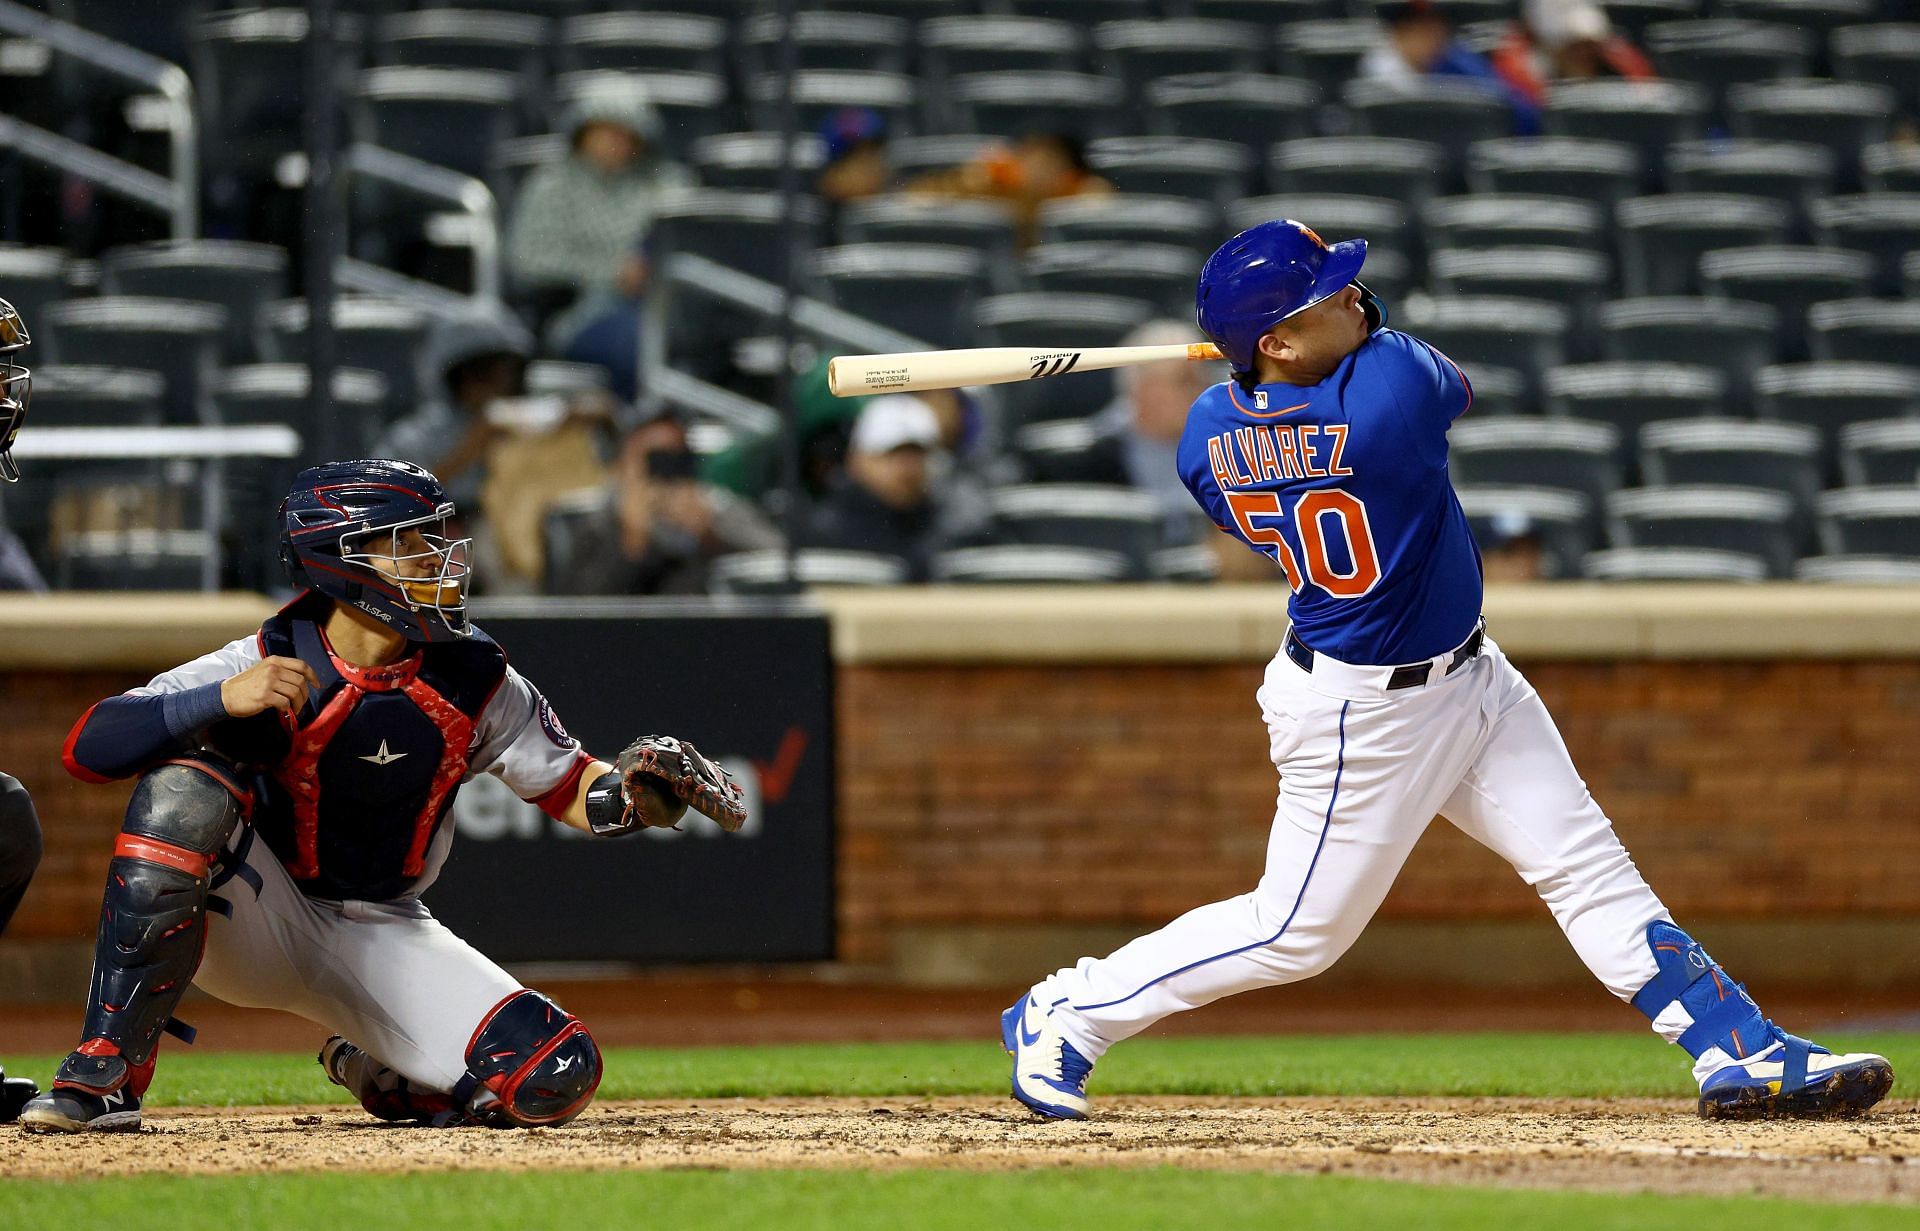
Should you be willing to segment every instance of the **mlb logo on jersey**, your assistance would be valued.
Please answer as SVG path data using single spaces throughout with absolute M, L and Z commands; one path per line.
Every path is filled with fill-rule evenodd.
M 1255 409 L 1264 411 L 1268 409 L 1268 393 L 1264 390 L 1254 390 Z

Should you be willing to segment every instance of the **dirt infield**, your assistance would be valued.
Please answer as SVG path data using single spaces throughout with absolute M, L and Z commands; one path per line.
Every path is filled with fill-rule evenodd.
M 1186 1167 L 1332 1173 L 1429 1182 L 1700 1194 L 1759 1194 L 1831 1201 L 1920 1202 L 1920 1101 L 1896 1101 L 1863 1120 L 1799 1124 L 1709 1124 L 1696 1119 L 1689 1104 L 1664 1100 L 1114 1098 L 1100 1103 L 1098 1119 L 1078 1124 L 1041 1122 L 999 1098 L 934 1099 L 742 1099 L 598 1104 L 571 1127 L 521 1132 L 397 1128 L 336 1107 L 166 1110 L 151 1113 L 142 1133 L 84 1138 L 31 1136 L 15 1128 L 0 1129 L 0 1176 L 36 1178 L 164 1173 L 235 1173 L 303 1170 L 958 1167 L 983 1170 L 1165 1164 Z

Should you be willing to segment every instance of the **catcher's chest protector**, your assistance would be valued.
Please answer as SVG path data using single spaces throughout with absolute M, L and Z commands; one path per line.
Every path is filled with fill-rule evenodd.
M 271 718 L 217 724 L 209 741 L 237 759 L 262 767 L 255 827 L 304 892 L 318 897 L 384 900 L 399 896 L 425 872 L 429 846 L 468 770 L 468 753 L 481 713 L 506 675 L 506 655 L 481 633 L 457 642 L 429 644 L 404 660 L 380 669 L 359 669 L 333 655 L 316 621 L 329 609 L 329 599 L 297 603 L 262 625 L 261 653 L 300 658 L 314 669 L 319 683 L 291 729 Z

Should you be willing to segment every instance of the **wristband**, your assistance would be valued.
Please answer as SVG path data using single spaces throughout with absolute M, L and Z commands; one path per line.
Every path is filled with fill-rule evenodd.
M 622 789 L 622 775 L 617 769 L 603 774 L 589 786 L 586 797 L 586 815 L 590 830 L 596 836 L 608 836 L 628 832 L 633 826 L 632 815 L 627 806 Z

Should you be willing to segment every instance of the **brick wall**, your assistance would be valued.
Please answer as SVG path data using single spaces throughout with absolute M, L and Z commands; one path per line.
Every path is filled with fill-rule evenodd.
M 839 673 L 841 955 L 850 961 L 888 963 L 892 938 L 910 929 L 1155 925 L 1187 908 L 1250 888 L 1259 873 L 1275 790 L 1254 695 L 1259 667 L 1233 666 L 848 666 Z M 1783 663 L 1522 662 L 1557 719 L 1579 765 L 1657 891 L 1686 919 L 1920 917 L 1920 661 Z M 47 834 L 48 859 L 8 939 L 76 939 L 91 934 L 102 872 L 128 788 L 82 786 L 59 769 L 58 748 L 74 718 L 96 699 L 145 679 L 145 673 L 0 673 L 0 764 L 33 790 Z M 1418 922 L 1542 917 L 1530 893 L 1498 859 L 1439 824 L 1429 831 L 1382 911 L 1382 919 Z

